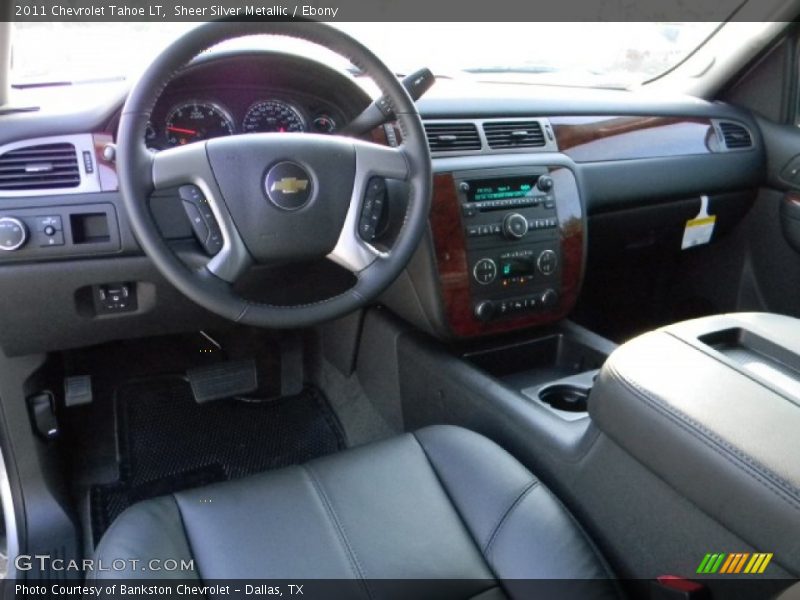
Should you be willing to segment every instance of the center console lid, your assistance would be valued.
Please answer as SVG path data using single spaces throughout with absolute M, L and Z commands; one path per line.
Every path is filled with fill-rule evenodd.
M 609 437 L 694 504 L 752 545 L 757 551 L 774 553 L 774 560 L 788 570 L 800 574 L 800 320 L 772 314 L 744 313 L 716 316 L 683 322 L 644 334 L 619 347 L 607 360 L 590 395 L 589 408 L 594 423 Z

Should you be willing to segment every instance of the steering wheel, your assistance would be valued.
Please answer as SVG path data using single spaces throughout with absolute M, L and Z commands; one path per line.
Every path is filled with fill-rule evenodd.
M 249 22 L 209 22 L 184 34 L 159 55 L 132 88 L 121 114 L 116 151 L 119 187 L 133 232 L 145 252 L 168 281 L 197 304 L 232 321 L 263 327 L 297 327 L 337 318 L 371 302 L 397 277 L 409 261 L 426 227 L 431 197 L 431 160 L 422 123 L 411 98 L 393 73 L 368 49 L 338 29 L 316 22 Z M 145 130 L 156 101 L 174 74 L 201 52 L 228 39 L 257 34 L 284 36 L 313 42 L 347 58 L 373 80 L 389 102 L 402 135 L 402 145 L 393 148 L 342 136 L 304 133 L 254 133 L 211 139 L 154 153 L 145 147 Z M 234 290 L 234 284 L 252 264 L 282 264 L 326 257 L 354 273 L 357 282 L 343 293 L 318 302 L 292 306 L 278 306 L 246 300 Z M 221 235 L 221 248 L 203 267 L 193 268 L 177 257 L 161 235 L 146 202 L 154 189 L 181 187 L 181 196 L 209 216 L 209 228 Z M 405 220 L 390 250 L 381 250 L 359 234 L 359 223 L 369 216 L 371 189 L 385 185 L 385 179 L 405 181 L 409 192 Z

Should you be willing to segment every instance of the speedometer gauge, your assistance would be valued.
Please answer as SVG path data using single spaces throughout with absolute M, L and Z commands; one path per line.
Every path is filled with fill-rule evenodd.
M 279 100 L 266 100 L 255 103 L 251 106 L 245 115 L 242 126 L 243 131 L 248 133 L 257 132 L 306 132 L 306 124 L 299 111 L 289 104 Z
M 171 146 L 176 146 L 207 139 L 234 134 L 235 127 L 232 119 L 226 110 L 215 103 L 190 101 L 179 105 L 171 110 L 167 117 L 165 127 L 167 143 Z

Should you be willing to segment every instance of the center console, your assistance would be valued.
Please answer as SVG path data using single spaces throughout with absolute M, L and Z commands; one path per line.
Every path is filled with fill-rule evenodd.
M 640 336 L 618 348 L 606 361 L 591 393 L 589 411 L 594 424 L 633 459 L 643 465 L 682 496 L 752 546 L 751 553 L 769 553 L 773 573 L 778 566 L 795 573 L 800 572 L 800 366 L 800 320 L 774 314 L 744 313 L 714 316 L 680 323 Z
M 583 269 L 584 239 L 584 217 L 574 175 L 568 168 L 532 165 L 524 167 L 466 170 L 436 175 L 434 182 L 434 199 L 431 221 L 444 314 L 451 333 L 456 337 L 469 337 L 553 322 L 565 317 L 576 301 Z

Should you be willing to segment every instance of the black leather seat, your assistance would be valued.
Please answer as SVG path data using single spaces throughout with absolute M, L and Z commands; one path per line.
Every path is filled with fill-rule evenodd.
M 194 559 L 194 572 L 96 571 L 95 577 L 152 578 L 158 576 L 213 580 L 237 578 L 296 579 L 351 579 L 358 597 L 382 597 L 373 581 L 390 578 L 463 580 L 456 596 L 490 598 L 516 595 L 504 581 L 518 579 L 568 579 L 585 580 L 573 597 L 616 597 L 616 588 L 609 580 L 612 576 L 590 540 L 552 493 L 515 459 L 488 439 L 463 428 L 437 426 L 312 461 L 308 464 L 145 501 L 131 507 L 112 524 L 99 545 L 95 557 L 107 564 L 116 559 Z

